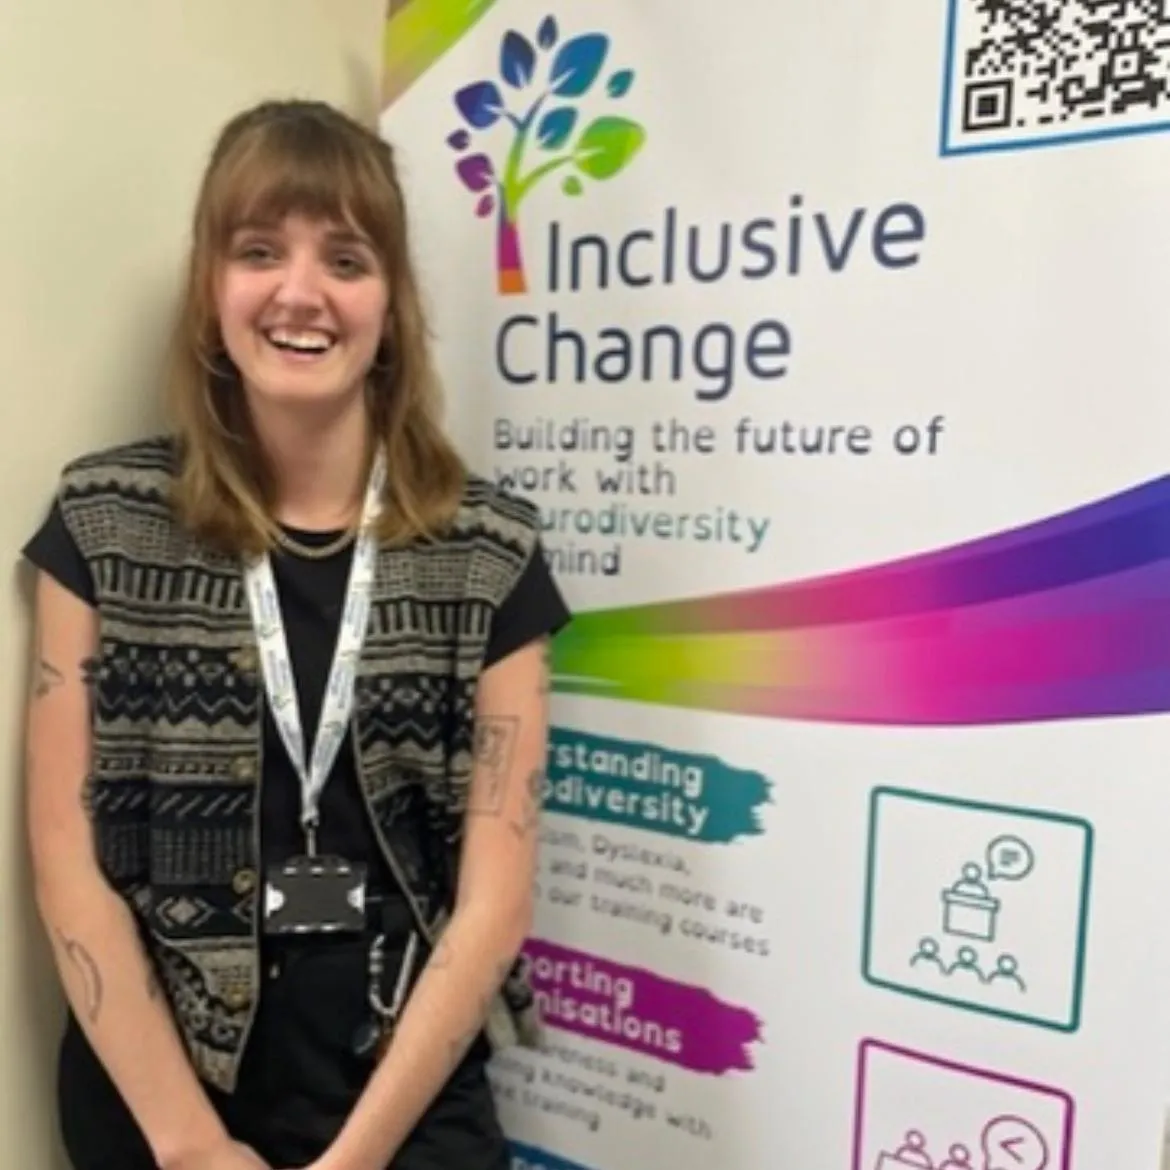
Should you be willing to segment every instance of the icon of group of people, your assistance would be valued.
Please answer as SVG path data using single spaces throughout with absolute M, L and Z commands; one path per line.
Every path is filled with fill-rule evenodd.
M 986 971 L 982 968 L 977 950 L 973 947 L 964 945 L 958 948 L 953 961 L 949 963 L 943 958 L 940 944 L 935 938 L 927 936 L 921 939 L 917 950 L 910 960 L 911 967 L 928 966 L 936 969 L 943 976 L 972 976 L 984 985 L 1008 984 L 1020 991 L 1026 991 L 1026 986 L 1020 974 L 1018 960 L 1011 954 L 1003 953 L 996 958 L 994 967 Z
M 964 1144 L 956 1143 L 951 1145 L 943 1161 L 936 1164 L 927 1149 L 926 1137 L 919 1131 L 911 1130 L 906 1133 L 904 1143 L 892 1154 L 882 1152 L 873 1170 L 965 1170 L 975 1170 L 971 1152 Z

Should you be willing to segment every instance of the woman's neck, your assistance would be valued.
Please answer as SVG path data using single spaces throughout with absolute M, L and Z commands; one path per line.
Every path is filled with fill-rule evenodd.
M 370 438 L 368 421 L 363 399 L 359 396 L 353 404 L 335 412 L 281 408 L 252 409 L 252 419 L 258 440 L 265 453 L 273 481 L 273 514 L 278 523 L 305 530 L 335 530 L 355 524 L 360 517 L 369 469 Z

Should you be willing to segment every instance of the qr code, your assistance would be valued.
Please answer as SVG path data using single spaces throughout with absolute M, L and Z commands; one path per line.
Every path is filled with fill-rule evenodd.
M 950 0 L 948 64 L 944 102 L 943 153 L 1025 146 L 1170 128 L 1170 0 Z

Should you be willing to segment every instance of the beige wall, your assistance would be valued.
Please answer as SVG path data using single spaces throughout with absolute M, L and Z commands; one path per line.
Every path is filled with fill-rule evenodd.
M 143 433 L 157 420 L 152 401 L 162 328 L 169 312 L 193 190 L 212 137 L 221 122 L 242 105 L 270 95 L 317 95 L 374 118 L 377 99 L 377 60 L 384 0 L 0 0 L 0 339 L 0 463 L 4 505 L 0 512 L 0 545 L 10 565 L 0 603 L 0 734 L 3 783 L 0 818 L 4 870 L 0 880 L 0 1132 L 5 1135 L 5 1163 L 39 1170 L 59 1165 L 53 1115 L 53 1055 L 61 1002 L 30 908 L 20 789 L 21 718 L 28 633 L 26 591 L 16 554 L 45 509 L 61 461 L 86 447 Z

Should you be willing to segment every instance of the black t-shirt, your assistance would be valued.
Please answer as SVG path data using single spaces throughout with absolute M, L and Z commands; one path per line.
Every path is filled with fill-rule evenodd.
M 323 559 L 303 559 L 279 551 L 271 557 L 297 690 L 305 744 L 313 743 L 333 653 L 353 548 L 352 542 L 346 549 Z M 342 744 L 321 797 L 318 850 L 368 865 L 371 891 L 388 895 L 396 890 L 373 833 L 358 782 L 354 753 L 347 748 L 348 740 Z M 539 544 L 512 591 L 496 612 L 484 661 L 485 669 L 533 639 L 558 631 L 569 618 L 568 612 Z M 261 823 L 262 863 L 280 862 L 304 852 L 305 843 L 300 821 L 300 782 L 265 704 Z M 66 525 L 57 505 L 24 550 L 27 558 L 91 605 L 96 599 L 91 574 Z M 328 544 L 339 534 L 308 532 L 287 528 L 287 534 L 307 546 Z

